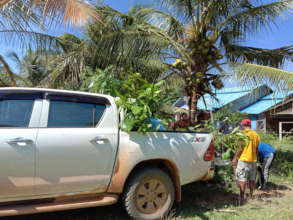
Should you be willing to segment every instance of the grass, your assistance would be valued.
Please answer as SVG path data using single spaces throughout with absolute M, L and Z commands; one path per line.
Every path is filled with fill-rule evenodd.
M 203 185 L 196 184 L 192 184 L 184 189 L 184 200 L 181 206 L 181 211 L 178 217 L 180 219 L 190 219 L 194 220 L 201 219 L 269 219 L 293 219 L 293 182 L 274 176 L 273 178 L 278 184 L 271 183 L 269 191 L 260 191 L 256 190 L 254 198 L 249 200 L 245 206 L 237 206 L 237 194 L 238 190 L 235 186 L 229 191 L 212 186 L 208 187 Z
M 265 191 L 256 190 L 254 198 L 249 200 L 244 206 L 238 206 L 237 203 L 238 190 L 235 183 L 231 189 L 224 188 L 214 183 L 209 183 L 199 182 L 190 184 L 183 187 L 183 199 L 182 203 L 176 205 L 176 214 L 175 212 L 166 219 L 198 220 L 201 219 L 205 220 L 208 219 L 240 220 L 253 219 L 272 219 L 289 220 L 293 219 L 293 175 L 280 176 L 277 169 L 273 169 L 273 172 L 270 178 L 269 190 Z M 129 219 L 127 215 L 123 209 L 121 203 L 111 206 L 76 210 L 52 213 L 11 217 L 3 218 L 3 220 L 90 220 L 123 220 Z M 293 160 L 293 142 L 289 140 L 285 140 L 281 142 L 273 140 L 275 143 L 269 142 L 276 147 L 281 154 L 290 154 L 285 157 Z

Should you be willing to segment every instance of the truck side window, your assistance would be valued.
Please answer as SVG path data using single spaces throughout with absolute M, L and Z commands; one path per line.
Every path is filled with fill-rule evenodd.
M 54 101 L 50 100 L 50 106 L 48 123 L 48 127 L 95 127 L 98 122 L 102 116 L 105 109 L 105 106 L 98 107 L 99 105 L 83 103 L 72 102 L 64 101 Z
M 0 127 L 28 127 L 31 116 L 34 100 L 0 100 Z
M 96 126 L 99 122 L 102 117 L 106 107 L 105 105 L 96 105 L 95 108 L 95 117 L 94 126 Z

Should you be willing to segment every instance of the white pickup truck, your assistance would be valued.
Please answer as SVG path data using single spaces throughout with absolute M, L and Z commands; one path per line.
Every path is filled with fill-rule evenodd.
M 113 204 L 121 198 L 128 213 L 131 217 L 139 219 L 156 219 L 162 217 L 168 213 L 172 207 L 175 200 L 181 201 L 181 186 L 195 181 L 211 179 L 213 175 L 213 169 L 214 149 L 212 137 L 206 133 L 182 132 L 150 132 L 143 134 L 135 132 L 126 133 L 119 129 L 119 114 L 113 97 L 97 94 L 59 90 L 26 88 L 0 88 L 0 216 L 18 215 L 90 207 Z

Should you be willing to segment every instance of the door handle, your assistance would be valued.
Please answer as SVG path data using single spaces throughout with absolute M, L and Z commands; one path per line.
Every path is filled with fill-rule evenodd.
M 21 146 L 31 144 L 33 144 L 33 140 L 21 137 L 17 137 L 19 138 L 15 138 L 7 140 L 7 143 L 10 144 L 16 144 Z
M 90 141 L 93 142 L 100 144 L 103 144 L 108 141 L 108 138 L 102 136 L 98 136 L 94 138 Z

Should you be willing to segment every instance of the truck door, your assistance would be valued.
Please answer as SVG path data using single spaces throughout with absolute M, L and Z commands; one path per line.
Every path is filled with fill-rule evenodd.
M 37 141 L 37 149 L 36 176 L 46 182 L 42 185 L 36 186 L 38 194 L 57 194 L 85 192 L 104 192 L 109 184 L 111 178 L 118 142 L 118 129 L 116 121 L 117 117 L 110 104 L 106 98 L 80 96 L 76 95 L 49 94 L 44 102 L 44 110 L 42 116 L 43 128 L 40 128 Z
M 34 195 L 35 173 L 35 156 L 36 148 L 35 143 L 38 129 L 37 128 L 39 120 L 42 103 L 41 99 L 36 100 L 38 95 L 25 91 L 12 90 L 10 91 L 0 90 L 0 201 L 7 201 L 15 199 L 25 199 L 25 197 Z

